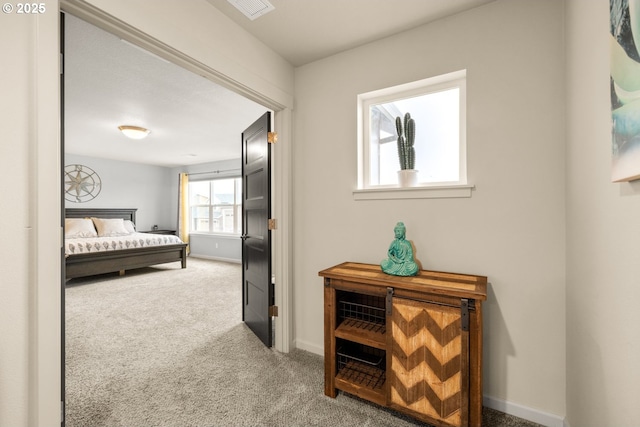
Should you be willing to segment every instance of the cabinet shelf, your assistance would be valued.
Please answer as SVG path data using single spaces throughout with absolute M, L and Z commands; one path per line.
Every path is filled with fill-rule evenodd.
M 338 371 L 336 378 L 344 379 L 358 385 L 374 389 L 380 389 L 383 387 L 385 380 L 385 370 L 377 366 L 355 359 L 351 359 L 347 358 L 341 365 Z
M 351 394 L 364 398 L 379 404 L 384 405 L 386 400 L 385 388 L 386 374 L 385 370 L 356 360 L 349 360 L 339 370 L 335 378 L 335 386 L 339 389 Z
M 344 292 L 339 294 L 338 309 L 338 326 L 335 332 L 336 337 L 341 338 L 384 350 L 386 347 L 386 317 L 384 303 L 384 299 L 377 296 L 372 296 L 356 294 L 349 292 Z
M 386 327 L 387 326 L 355 319 L 345 319 L 338 327 L 335 331 L 335 335 L 337 338 L 341 338 L 356 342 L 380 349 L 386 349 Z
M 336 359 L 337 369 L 335 378 L 337 386 L 345 391 L 356 394 L 362 397 L 373 398 L 385 398 L 385 390 L 384 386 L 386 378 L 386 354 L 385 350 L 357 343 L 349 340 L 337 339 L 338 348 L 336 352 Z

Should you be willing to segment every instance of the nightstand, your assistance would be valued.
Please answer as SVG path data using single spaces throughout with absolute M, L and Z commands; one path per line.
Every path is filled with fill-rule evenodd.
M 167 235 L 176 235 L 176 230 L 150 230 L 148 231 L 139 231 L 142 233 L 158 234 Z

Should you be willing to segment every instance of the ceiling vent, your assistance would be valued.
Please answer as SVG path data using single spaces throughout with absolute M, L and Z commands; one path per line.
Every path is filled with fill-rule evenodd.
M 228 0 L 232 5 L 240 11 L 251 20 L 254 20 L 259 17 L 275 9 L 275 8 L 269 1 L 265 0 Z

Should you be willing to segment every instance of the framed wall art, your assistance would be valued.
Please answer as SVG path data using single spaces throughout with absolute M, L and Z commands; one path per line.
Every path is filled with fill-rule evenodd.
M 101 180 L 99 176 L 94 170 L 87 166 L 75 164 L 65 166 L 64 172 L 65 196 L 65 200 L 76 203 L 82 203 L 87 202 L 97 197 L 101 190 Z
M 611 178 L 613 182 L 622 182 L 640 179 L 640 27 L 640 0 L 610 0 L 610 79 L 612 123 L 612 171 Z

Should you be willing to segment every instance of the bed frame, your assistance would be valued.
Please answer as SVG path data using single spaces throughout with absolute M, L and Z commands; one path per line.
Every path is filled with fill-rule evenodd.
M 74 278 L 114 272 L 119 272 L 122 276 L 126 270 L 146 267 L 159 264 L 180 261 L 182 268 L 186 268 L 187 257 L 186 248 L 186 243 L 138 248 L 119 251 L 113 251 L 77 254 L 66 257 L 66 280 Z M 65 218 L 84 218 L 88 217 L 107 218 L 121 218 L 132 221 L 135 225 L 136 209 L 112 209 L 90 208 L 76 208 L 72 209 L 65 209 Z

